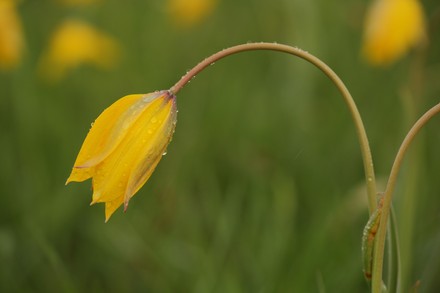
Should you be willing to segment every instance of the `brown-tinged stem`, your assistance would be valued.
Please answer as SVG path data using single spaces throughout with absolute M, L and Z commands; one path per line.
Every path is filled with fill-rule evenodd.
M 375 293 L 381 292 L 384 252 L 387 228 L 387 223 L 390 211 L 393 193 L 395 188 L 398 175 L 405 153 L 416 135 L 427 122 L 434 116 L 440 112 L 440 103 L 439 103 L 426 112 L 413 126 L 408 133 L 401 145 L 395 159 L 392 167 L 384 195 L 384 198 L 379 228 L 376 237 L 374 248 L 372 280 L 372 292 Z
M 276 43 L 267 43 L 261 42 L 259 43 L 250 43 L 234 46 L 223 50 L 212 55 L 201 62 L 183 76 L 170 90 L 172 93 L 176 94 L 193 78 L 200 72 L 210 65 L 223 58 L 234 54 L 246 51 L 265 50 L 277 51 L 293 55 L 301 58 L 314 65 L 327 75 L 336 86 L 342 95 L 348 107 L 354 122 L 356 129 L 360 145 L 363 161 L 366 180 L 369 209 L 371 215 L 376 208 L 376 187 L 374 169 L 371 153 L 367 136 L 360 114 L 354 101 L 350 93 L 342 81 L 333 70 L 322 61 L 311 54 L 298 48 Z

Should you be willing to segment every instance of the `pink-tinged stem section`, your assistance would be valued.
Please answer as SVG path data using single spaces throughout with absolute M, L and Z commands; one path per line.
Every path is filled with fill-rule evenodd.
M 332 69 L 319 59 L 311 54 L 298 48 L 286 45 L 275 43 L 250 43 L 234 46 L 223 50 L 212 55 L 201 62 L 183 76 L 170 90 L 172 93 L 177 94 L 190 80 L 207 67 L 219 60 L 223 58 L 240 52 L 262 50 L 276 51 L 285 53 L 296 56 L 305 60 L 314 65 L 327 75 L 336 86 L 342 95 L 348 107 L 354 121 L 360 145 L 363 161 L 366 180 L 369 208 L 370 214 L 372 214 L 376 208 L 376 186 L 373 162 L 367 136 L 360 114 L 352 97 L 345 85 Z

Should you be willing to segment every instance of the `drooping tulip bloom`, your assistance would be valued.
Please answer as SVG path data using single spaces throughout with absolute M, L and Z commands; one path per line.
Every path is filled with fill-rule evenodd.
M 366 18 L 364 36 L 363 51 L 364 55 L 369 62 L 374 65 L 385 65 L 391 63 L 400 58 L 411 48 L 425 40 L 425 19 L 423 9 L 419 0 L 374 0 L 367 14 Z
M 177 117 L 176 98 L 170 91 L 158 91 L 153 93 L 130 95 L 121 98 L 101 113 L 92 126 L 82 146 L 66 184 L 72 181 L 83 181 L 92 177 L 93 195 L 91 204 L 105 202 L 105 216 L 107 221 L 117 208 L 124 204 L 126 208 L 130 199 L 147 181 L 165 152 L 174 132 Z

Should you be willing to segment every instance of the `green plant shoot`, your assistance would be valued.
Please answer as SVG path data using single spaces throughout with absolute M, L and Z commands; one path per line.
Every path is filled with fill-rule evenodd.
M 374 243 L 375 237 L 379 227 L 382 209 L 383 201 L 383 193 L 378 193 L 379 202 L 377 208 L 370 217 L 364 229 L 363 233 L 362 244 L 363 266 L 364 276 L 368 283 L 372 282 L 371 281 L 372 275 L 373 259 Z

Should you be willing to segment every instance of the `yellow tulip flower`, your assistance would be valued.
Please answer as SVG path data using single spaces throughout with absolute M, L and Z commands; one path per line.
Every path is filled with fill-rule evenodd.
M 419 0 L 375 0 L 369 10 L 366 17 L 363 50 L 364 55 L 371 64 L 376 65 L 383 65 L 391 63 L 400 58 L 412 47 L 422 42 L 425 37 L 425 22 L 423 10 Z
M 57 80 L 63 77 L 70 70 L 82 64 L 90 64 L 102 68 L 111 68 L 115 63 L 118 58 L 119 52 L 119 47 L 117 42 L 109 36 L 83 21 L 73 19 L 69 19 L 63 22 L 52 36 L 49 46 L 43 56 L 39 65 L 40 69 L 44 76 L 50 80 Z
M 153 93 L 130 95 L 121 98 L 104 111 L 100 115 L 93 124 L 82 146 L 66 184 L 72 181 L 80 182 L 92 178 L 93 194 L 91 204 L 104 202 L 106 223 L 115 210 L 124 203 L 126 209 L 131 198 L 147 181 L 165 152 L 174 132 L 177 117 L 176 98 L 170 91 L 158 91 Z
M 217 0 L 169 0 L 168 3 L 167 10 L 170 16 L 170 17 L 177 26 L 186 28 L 191 27 L 195 25 L 204 19 L 211 14 L 217 4 Z
M 16 1 L 10 0 L 0 0 L 0 68 L 6 69 L 10 69 L 14 67 L 19 63 L 22 53 L 24 45 L 24 41 L 20 19 L 16 10 Z

